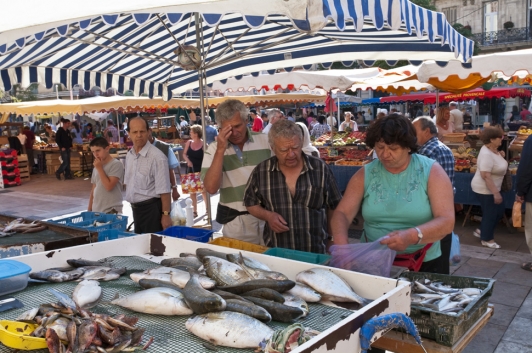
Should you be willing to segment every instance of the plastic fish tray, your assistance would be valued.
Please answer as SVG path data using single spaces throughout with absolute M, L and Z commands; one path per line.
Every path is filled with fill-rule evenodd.
M 163 231 L 156 233 L 158 234 L 167 236 L 199 242 L 205 243 L 209 242 L 209 241 L 212 236 L 214 232 L 213 230 L 209 230 L 201 229 L 190 227 L 177 226 L 173 226 L 168 228 Z
M 267 255 L 284 258 L 313 264 L 327 264 L 331 257 L 330 255 L 313 253 L 300 251 L 296 250 L 281 248 L 270 248 L 263 253 Z
M 209 241 L 210 244 L 222 246 L 234 249 L 241 250 L 249 251 L 257 253 L 262 253 L 266 252 L 269 248 L 268 247 L 255 244 L 227 237 L 220 237 Z
M 453 315 L 418 306 L 412 303 L 410 316 L 416 325 L 421 336 L 435 340 L 438 343 L 450 347 L 460 339 L 485 312 L 488 305 L 488 300 L 492 293 L 495 280 L 490 278 L 482 278 L 444 275 L 440 274 L 426 273 L 405 272 L 400 276 L 408 278 L 413 281 L 417 280 L 428 279 L 432 281 L 438 281 L 455 288 L 477 288 L 482 289 L 481 294 L 476 298 L 462 311 L 457 315 Z
M 117 229 L 109 229 L 107 230 L 103 230 L 98 233 L 98 241 L 104 241 L 118 239 L 132 236 L 137 235 L 134 233 L 121 231 Z

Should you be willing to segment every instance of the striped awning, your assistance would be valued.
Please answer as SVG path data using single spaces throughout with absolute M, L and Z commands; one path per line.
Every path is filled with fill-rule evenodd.
M 283 68 L 289 71 L 298 65 L 308 69 L 311 64 L 322 63 L 326 66 L 338 61 L 348 64 L 360 59 L 370 64 L 376 60 L 387 60 L 391 65 L 398 60 L 407 60 L 416 65 L 427 59 L 440 61 L 458 60 L 466 63 L 472 56 L 473 43 L 456 32 L 441 13 L 431 12 L 405 0 L 267 0 L 246 0 L 244 9 L 240 0 L 140 0 L 125 2 L 94 0 L 87 7 L 68 0 L 33 1 L 30 7 L 27 1 L 12 1 L 3 5 L 0 26 L 0 89 L 9 90 L 17 83 L 27 86 L 31 83 L 43 84 L 48 88 L 59 82 L 69 89 L 77 85 L 85 89 L 97 86 L 103 89 L 114 88 L 120 92 L 131 90 L 136 95 L 162 96 L 165 100 L 198 86 L 198 70 L 186 70 L 177 65 L 175 51 L 180 45 L 197 47 L 196 33 L 201 33 L 199 45 L 203 60 L 201 66 L 209 82 L 261 71 Z

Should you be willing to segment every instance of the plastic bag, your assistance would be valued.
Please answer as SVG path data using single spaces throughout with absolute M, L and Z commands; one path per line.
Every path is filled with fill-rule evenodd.
M 172 203 L 172 207 L 170 215 L 172 221 L 172 225 L 177 226 L 182 226 L 186 225 L 186 220 L 185 213 L 183 209 L 179 203 L 179 201 L 176 201 Z
M 513 205 L 512 212 L 512 219 L 513 227 L 518 228 L 518 227 L 522 227 L 522 203 L 516 201 Z
M 450 255 L 450 260 L 449 258 L 450 265 L 455 265 L 461 262 L 460 245 L 460 243 L 459 238 L 457 234 L 453 232 L 452 235 L 452 239 Z
M 374 242 L 343 245 L 335 245 L 331 246 L 330 251 L 331 255 L 330 266 L 363 273 L 385 277 L 389 277 L 391 269 L 396 253 L 395 251 L 390 249 L 385 245 L 380 244 L 380 239 Z

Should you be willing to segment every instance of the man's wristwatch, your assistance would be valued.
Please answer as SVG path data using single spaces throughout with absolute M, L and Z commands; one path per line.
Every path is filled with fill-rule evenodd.
M 162 211 L 162 215 L 169 216 L 170 214 L 170 212 L 168 211 Z
M 177 185 L 172 185 L 171 188 L 173 189 L 177 189 Z
M 423 234 L 419 228 L 418 227 L 414 227 L 415 230 L 417 230 L 418 234 L 417 233 L 418 240 L 416 244 L 415 245 L 421 244 L 419 243 L 421 242 L 423 238 Z

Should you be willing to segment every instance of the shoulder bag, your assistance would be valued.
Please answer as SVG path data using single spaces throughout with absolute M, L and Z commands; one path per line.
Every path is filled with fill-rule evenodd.
M 512 177 L 511 173 L 508 168 L 503 178 L 503 180 L 501 186 L 501 192 L 507 192 L 512 190 L 513 186 Z
M 204 187 L 203 182 L 200 177 L 200 172 L 194 172 L 194 167 L 187 167 L 187 173 L 181 176 L 181 181 L 182 193 L 185 194 L 196 193 L 200 193 L 204 191 Z

